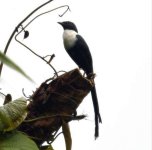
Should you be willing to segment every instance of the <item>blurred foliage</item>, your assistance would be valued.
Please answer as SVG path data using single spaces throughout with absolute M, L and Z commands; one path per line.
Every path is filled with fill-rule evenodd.
M 3 106 L 0 107 L 0 131 L 4 132 L 6 131 L 10 131 L 14 129 L 19 126 L 26 117 L 27 115 L 27 100 L 24 98 L 22 97 L 18 99 L 8 103 Z
M 14 70 L 21 74 L 28 79 L 32 81 L 32 80 L 20 67 L 11 60 L 11 59 L 1 52 L 0 53 L 0 61 Z
M 35 142 L 32 140 L 26 135 L 16 130 L 17 127 L 23 122 L 27 115 L 27 101 L 25 98 L 21 97 L 21 98 L 9 102 L 0 107 L 0 150 L 38 150 L 38 148 Z
M 9 132 L 4 134 L 0 134 L 0 150 L 39 150 L 37 146 L 33 140 L 32 140 L 26 135 L 20 132 L 16 131 L 12 132 Z

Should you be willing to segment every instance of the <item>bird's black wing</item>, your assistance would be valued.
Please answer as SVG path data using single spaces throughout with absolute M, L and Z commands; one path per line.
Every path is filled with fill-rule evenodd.
M 78 66 L 81 68 L 88 74 L 93 72 L 93 69 L 92 58 L 89 48 L 87 44 L 83 38 L 83 37 L 79 35 L 75 36 L 77 37 L 77 39 L 75 44 L 71 49 L 67 50 L 68 53 Z
M 79 48 L 83 62 L 84 65 L 82 69 L 84 69 L 84 70 L 87 74 L 92 73 L 93 73 L 93 65 L 92 58 L 89 48 L 87 44 L 81 35 L 77 35 L 77 40 L 78 38 L 77 42 L 78 44 L 76 45 L 79 45 Z

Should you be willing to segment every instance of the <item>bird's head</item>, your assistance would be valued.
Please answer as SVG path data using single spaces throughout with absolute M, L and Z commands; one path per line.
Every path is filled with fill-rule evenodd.
M 63 28 L 65 30 L 75 30 L 73 31 L 78 32 L 76 25 L 72 22 L 68 21 L 63 21 L 65 22 L 58 22 Z

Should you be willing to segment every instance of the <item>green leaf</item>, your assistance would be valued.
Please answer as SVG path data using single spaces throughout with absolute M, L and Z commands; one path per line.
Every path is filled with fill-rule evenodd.
M 0 61 L 1 61 L 6 65 L 13 69 L 24 76 L 25 77 L 31 81 L 33 80 L 22 70 L 22 69 L 9 58 L 1 52 L 0 53 Z
M 27 115 L 27 100 L 24 98 L 22 97 L 18 99 L 8 103 L 3 106 L 0 107 L 0 131 L 4 131 L 3 132 L 12 130 L 17 128 L 22 122 L 26 117 Z
M 48 147 L 46 150 L 54 150 L 52 146 L 51 145 L 49 146 Z
M 52 146 L 53 145 L 44 145 L 46 146 L 41 146 L 40 150 L 54 150 Z
M 4 134 L 0 134 L 0 150 L 39 150 L 37 146 L 34 141 L 29 138 L 29 137 L 22 133 L 17 131 L 13 131 L 15 132 L 8 132 Z

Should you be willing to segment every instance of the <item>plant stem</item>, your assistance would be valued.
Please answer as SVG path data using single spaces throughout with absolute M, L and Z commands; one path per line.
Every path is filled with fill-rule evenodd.
M 41 5 L 35 9 L 21 21 L 16 27 L 12 33 L 8 41 L 4 50 L 4 54 L 6 55 L 8 48 L 12 40 L 12 39 L 17 31 L 18 28 L 32 15 L 38 10 L 49 3 L 53 1 L 54 0 L 50 0 L 46 2 Z M 3 65 L 3 64 L 1 61 L 0 68 L 0 76 L 1 76 Z

